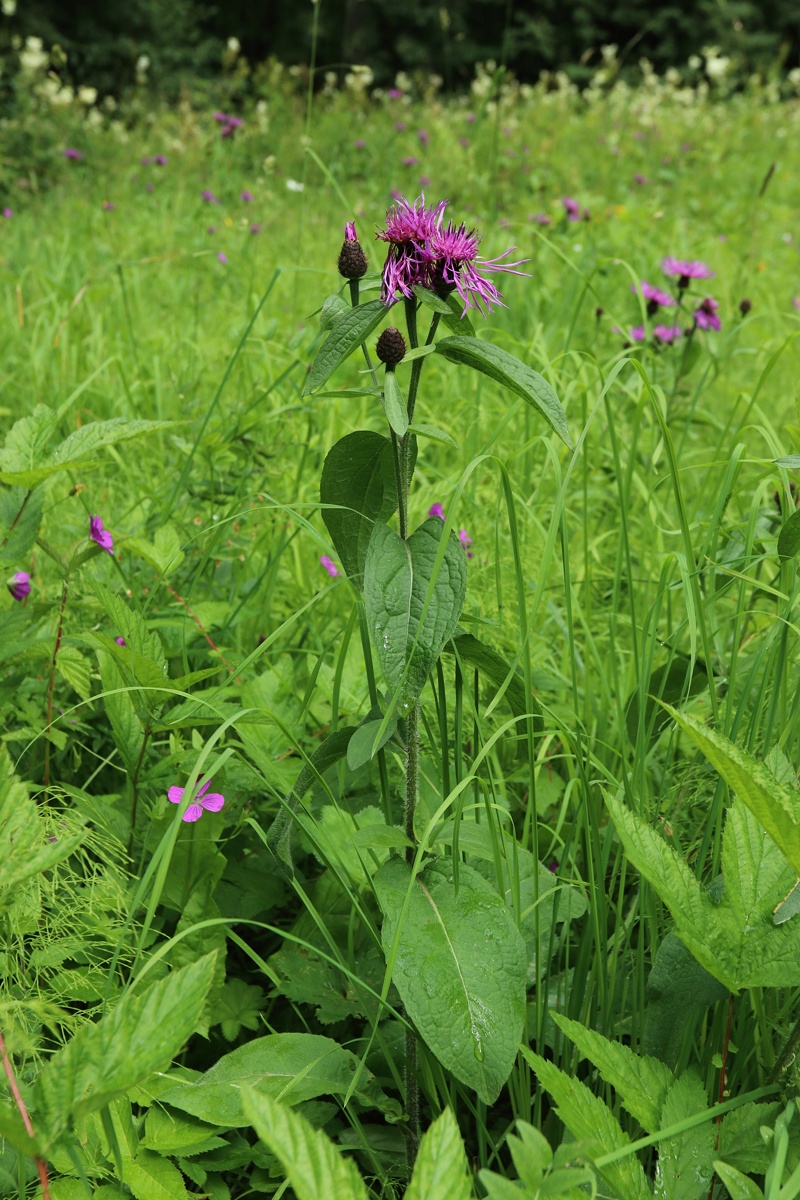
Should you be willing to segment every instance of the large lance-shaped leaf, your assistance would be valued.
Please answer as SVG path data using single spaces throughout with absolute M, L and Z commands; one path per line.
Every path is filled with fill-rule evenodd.
M 329 452 L 324 462 L 320 484 L 320 499 L 323 506 L 322 516 L 346 573 L 353 583 L 360 587 L 369 542 L 375 520 L 386 523 L 396 510 L 398 502 L 395 470 L 391 440 L 377 433 L 368 431 L 355 431 L 340 439 Z
M 695 743 L 723 778 L 766 830 L 794 869 L 796 875 L 800 876 L 800 793 L 781 784 L 765 765 L 721 734 L 711 729 L 693 717 L 665 705 L 668 712 Z
M 456 1078 L 474 1089 L 485 1103 L 493 1104 L 512 1069 L 522 1033 L 525 1011 L 527 961 L 524 942 L 502 898 L 478 872 L 461 863 L 457 892 L 450 860 L 440 860 L 426 867 L 412 882 L 411 868 L 398 857 L 381 866 L 373 881 L 383 914 L 382 939 L 385 954 L 392 967 L 392 979 L 417 1030 L 436 1057 Z
M 384 523 L 375 523 L 368 548 L 364 572 L 364 599 L 369 626 L 385 677 L 397 699 L 400 715 L 405 715 L 417 700 L 432 668 L 456 628 L 466 593 L 466 556 L 457 538 L 451 533 L 442 553 L 441 540 L 445 525 L 436 517 L 427 519 L 405 542 Z
M 487 375 L 524 399 L 541 413 L 569 448 L 572 444 L 564 411 L 553 389 L 542 376 L 513 355 L 492 343 L 475 338 L 460 335 L 445 338 L 437 342 L 436 352 L 450 361 L 464 364 Z
M 351 1093 L 366 1107 L 380 1109 L 389 1120 L 396 1120 L 401 1116 L 398 1104 L 384 1093 L 373 1076 L 353 1053 L 326 1036 L 303 1033 L 280 1033 L 257 1038 L 225 1055 L 193 1084 L 178 1084 L 161 1095 L 160 1100 L 213 1124 L 235 1127 L 250 1124 L 242 1103 L 242 1089 L 246 1084 L 259 1093 L 281 1099 L 289 1106 L 323 1095 L 344 1096 Z
M 386 306 L 381 300 L 374 300 L 353 308 L 337 320 L 313 361 L 303 392 L 304 396 L 318 389 L 324 384 L 337 368 L 375 329 L 387 312 Z

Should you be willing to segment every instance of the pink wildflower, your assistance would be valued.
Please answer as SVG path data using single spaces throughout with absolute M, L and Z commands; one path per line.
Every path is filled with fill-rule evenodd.
M 113 538 L 110 532 L 104 528 L 100 515 L 90 515 L 90 539 L 113 555 Z
M 200 819 L 204 810 L 218 813 L 224 805 L 225 799 L 222 794 L 207 792 L 211 784 L 210 779 L 203 782 L 196 794 L 195 801 L 189 804 L 182 818 L 186 822 L 195 822 Z M 180 804 L 184 797 L 185 788 L 173 786 L 168 789 L 168 798 L 171 803 Z

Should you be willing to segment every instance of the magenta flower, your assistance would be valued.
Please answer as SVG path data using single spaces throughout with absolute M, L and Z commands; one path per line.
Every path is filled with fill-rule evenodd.
M 75 148 L 70 147 L 65 149 L 61 152 L 65 158 L 72 160 L 80 160 L 84 158 L 84 153 Z
M 366 142 L 363 138 L 355 139 L 354 147 L 358 149 L 364 149 L 366 146 Z
M 324 555 L 320 557 L 320 562 L 323 567 L 331 577 L 336 577 L 339 575 L 339 571 L 334 561 L 328 556 Z
M 634 293 L 642 295 L 647 302 L 647 311 L 648 315 L 652 316 L 658 311 L 659 307 L 670 307 L 675 305 L 676 301 L 666 292 L 652 285 L 646 281 L 642 281 L 639 288 L 632 283 L 631 289 Z
M 393 100 L 397 100 L 402 98 L 404 94 L 403 90 L 397 87 L 393 87 L 388 90 L 388 95 L 389 99 Z
M 406 123 L 402 121 L 397 121 L 394 125 L 395 130 L 399 132 L 405 131 L 407 127 Z
M 5 207 L 2 211 L 3 217 L 7 219 L 12 219 L 14 215 L 13 210 L 9 207 Z
M 196 794 L 195 801 L 189 804 L 182 818 L 186 822 L 195 822 L 201 818 L 204 809 L 213 812 L 219 812 L 225 804 L 224 796 L 219 793 L 209 793 L 208 789 L 212 783 L 210 779 L 203 782 Z M 168 800 L 175 804 L 180 804 L 183 800 L 185 789 L 177 786 L 171 786 L 168 791 Z
M 635 183 L 640 186 L 644 186 L 648 184 L 648 179 L 641 173 L 635 173 L 633 178 Z
M 494 284 L 485 278 L 486 274 L 502 272 L 518 275 L 528 274 L 516 269 L 528 260 L 520 260 L 510 263 L 501 262 L 516 248 L 511 248 L 493 260 L 482 259 L 478 254 L 479 237 L 474 230 L 468 231 L 465 225 L 456 226 L 450 224 L 443 230 L 438 226 L 429 242 L 432 261 L 429 286 L 439 293 L 456 290 L 464 304 L 462 315 L 470 308 L 487 315 L 493 305 L 504 306 L 502 295 Z
M 417 136 L 423 148 L 427 148 L 430 140 L 429 135 L 425 129 L 419 129 L 417 132 Z
M 430 185 L 430 180 L 427 175 L 422 175 L 419 180 L 419 185 L 422 189 Z
M 240 201 L 247 203 L 251 203 L 254 198 L 252 193 L 248 189 L 244 189 L 240 194 Z
M 671 256 L 662 259 L 661 267 L 665 274 L 677 277 L 679 288 L 683 289 L 687 287 L 691 279 L 704 279 L 713 277 L 716 273 L 704 263 L 698 260 L 680 260 Z
M 103 528 L 102 520 L 99 515 L 90 515 L 90 539 L 113 555 L 113 539 L 111 533 Z
M 212 224 L 207 227 L 207 233 L 211 235 L 216 234 L 217 230 L 216 226 Z
M 213 114 L 213 119 L 220 124 L 221 128 L 220 132 L 223 138 L 228 138 L 232 137 L 236 129 L 240 127 L 243 123 L 242 119 L 226 113 L 219 111 Z
M 528 219 L 532 222 L 544 226 L 548 226 L 552 224 L 552 219 L 548 214 L 540 212 L 540 213 L 529 214 Z
M 155 155 L 153 160 L 155 164 L 160 166 L 164 166 L 168 164 L 168 157 L 162 154 Z
M 147 182 L 145 186 L 146 186 L 146 191 L 151 194 L 154 190 L 154 184 L 151 182 Z
M 250 227 L 250 231 L 251 235 L 255 235 L 261 232 L 261 224 L 257 223 L 253 223 Z
M 646 336 L 646 332 L 643 325 L 632 326 L 630 330 L 630 338 L 632 342 L 640 342 L 645 340 Z
M 26 572 L 20 571 L 14 574 L 12 578 L 7 584 L 7 588 L 13 599 L 20 602 L 27 598 L 31 591 L 30 575 Z
M 467 555 L 467 559 L 471 559 L 473 556 L 469 549 L 472 544 L 472 539 L 464 528 L 459 531 L 459 540 Z
M 127 644 L 123 636 L 118 636 L 115 640 L 116 644 L 122 647 L 127 647 Z
M 409 167 L 413 166 L 418 165 L 419 161 L 415 156 L 406 156 L 402 161 L 402 165 L 405 167 Z
M 568 221 L 573 222 L 577 221 L 581 219 L 581 211 L 579 203 L 574 199 L 566 196 L 562 201 Z
M 694 315 L 697 328 L 707 331 L 710 330 L 721 331 L 721 323 L 718 314 L 719 303 L 711 297 L 706 297 L 695 311 Z
M 427 208 L 422 194 L 412 204 L 400 195 L 395 206 L 386 213 L 386 228 L 375 233 L 378 239 L 389 243 L 387 258 L 383 269 L 381 298 L 388 306 L 395 301 L 397 292 L 406 297 L 411 297 L 416 284 L 427 284 L 429 267 L 434 258 L 427 246 L 440 224 L 447 201 L 442 201 L 433 208 Z
M 214 205 L 219 205 L 219 201 L 210 189 L 206 189 L 201 192 L 201 197 L 204 202 Z
M 470 139 L 462 136 L 458 140 L 459 144 L 465 149 L 469 147 L 470 143 Z
M 443 506 L 440 502 L 432 504 L 428 512 L 428 518 L 437 517 L 444 521 L 445 517 Z
M 662 344 L 669 344 L 678 338 L 682 336 L 682 329 L 678 326 L 668 326 L 661 324 L 654 326 L 653 333 L 654 339 Z
M 219 251 L 217 254 L 218 262 L 225 264 L 228 262 L 228 258 L 224 251 Z
M 103 211 L 116 211 L 116 206 L 112 202 L 108 201 L 104 201 L 102 205 Z
M 793 306 L 796 310 L 800 311 L 800 296 L 795 295 L 797 296 L 793 296 L 792 301 Z

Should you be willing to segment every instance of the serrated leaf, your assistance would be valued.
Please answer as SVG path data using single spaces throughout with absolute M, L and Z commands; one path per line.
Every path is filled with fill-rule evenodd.
M 375 521 L 387 522 L 397 509 L 398 501 L 392 442 L 380 434 L 367 431 L 355 431 L 341 439 L 330 450 L 324 462 L 320 484 L 320 497 L 323 519 L 348 577 L 355 585 L 360 587 L 371 533 Z
M 476 338 L 458 335 L 445 338 L 437 343 L 436 352 L 449 361 L 468 366 L 492 378 L 536 408 L 567 446 L 573 448 L 563 408 L 549 383 L 537 372 L 503 349 L 491 343 Z
M 242 1090 L 247 1086 L 258 1095 L 279 1098 L 287 1105 L 294 1105 L 321 1095 L 346 1095 L 358 1074 L 358 1081 L 352 1093 L 365 1107 L 379 1109 L 392 1120 L 400 1116 L 397 1104 L 385 1095 L 370 1072 L 362 1066 L 359 1059 L 332 1039 L 318 1035 L 302 1033 L 280 1033 L 254 1039 L 224 1056 L 195 1083 L 178 1085 L 162 1094 L 162 1101 L 211 1123 L 231 1127 L 239 1127 L 249 1124 L 242 1105 Z
M 265 1006 L 265 996 L 261 988 L 248 984 L 240 978 L 232 977 L 226 981 L 221 993 L 215 1004 L 214 1019 L 219 1022 L 223 1035 L 227 1041 L 234 1041 L 239 1035 L 243 1027 L 254 1031 L 261 1028 L 261 1011 Z
M 549 1062 L 524 1047 L 521 1051 L 537 1075 L 539 1082 L 556 1102 L 558 1115 L 575 1139 L 586 1143 L 589 1157 L 595 1158 L 630 1145 L 630 1140 L 608 1107 L 579 1080 L 570 1077 Z M 653 1200 L 641 1162 L 632 1154 L 598 1169 L 615 1194 L 629 1200 Z
M 101 1109 L 159 1068 L 163 1068 L 180 1050 L 195 1029 L 213 978 L 216 955 L 211 954 L 177 971 L 140 992 L 128 992 L 114 1010 L 96 1022 L 82 1026 L 69 1042 L 50 1058 L 38 1076 L 34 1087 L 38 1111 L 46 1116 L 45 1128 L 54 1142 L 75 1120 Z
M 668 933 L 659 947 L 646 989 L 646 1023 L 643 1043 L 645 1052 L 667 1063 L 675 1063 L 679 1055 L 686 1025 L 696 1018 L 697 1012 L 728 996 L 728 990 L 696 960 L 683 942 L 673 933 Z
M 132 1160 L 126 1161 L 123 1168 L 123 1181 L 130 1189 L 136 1200 L 189 1200 L 189 1194 L 186 1189 L 182 1175 L 174 1165 L 157 1153 L 144 1149 Z
M 472 1188 L 464 1146 L 457 1122 L 450 1108 L 445 1108 L 428 1129 L 421 1140 L 411 1180 L 405 1195 L 406 1200 L 471 1200 Z
M 424 522 L 405 542 L 385 524 L 376 521 L 370 540 L 364 570 L 364 596 L 368 625 L 386 679 L 395 696 L 398 715 L 405 715 L 416 701 L 426 683 L 429 673 L 457 626 L 466 593 L 467 563 L 463 549 L 452 531 L 443 548 L 441 542 L 444 524 L 434 516 Z
M 661 1112 L 668 1093 L 675 1079 L 671 1070 L 658 1059 L 636 1054 L 628 1045 L 613 1042 L 560 1013 L 554 1011 L 551 1015 L 555 1022 L 578 1048 L 583 1056 L 591 1060 L 604 1080 L 613 1086 L 622 1104 L 648 1133 L 653 1133 L 666 1123 L 661 1118 Z
M 394 371 L 386 370 L 384 377 L 382 400 L 385 414 L 390 427 L 400 439 L 404 437 L 409 425 L 406 403 Z
M 717 1130 L 711 1121 L 658 1142 L 658 1156 L 654 1186 L 655 1200 L 706 1200 L 713 1173 L 712 1161 L 716 1150 Z M 665 1099 L 661 1115 L 661 1127 L 666 1128 L 708 1110 L 708 1101 L 702 1084 L 696 1073 L 689 1071 L 673 1082 Z
M 278 1159 L 298 1200 L 319 1200 L 323 1197 L 338 1200 L 367 1200 L 367 1191 L 354 1162 L 344 1156 L 321 1130 L 315 1130 L 304 1118 L 262 1093 L 245 1085 L 242 1097 L 247 1122 L 251 1124 L 258 1136 Z
M 44 406 L 37 406 L 33 413 L 15 424 L 7 437 L 5 446 L 0 452 L 0 480 L 7 483 L 32 488 L 55 473 L 77 464 L 88 465 L 87 460 L 100 448 L 116 444 L 155 430 L 171 427 L 172 422 L 117 418 L 88 424 L 74 431 L 48 454 L 45 449 L 54 434 L 59 416 Z
M 486 1104 L 494 1103 L 513 1066 L 524 1021 L 527 964 L 524 943 L 501 897 L 476 870 L 461 864 L 457 893 L 450 859 L 429 864 L 413 881 L 410 866 L 396 857 L 384 865 L 374 877 L 375 890 L 384 916 L 381 937 L 387 959 L 392 965 L 392 979 L 417 1030 L 439 1061 L 458 1079 L 474 1089 Z
M 340 364 L 360 345 L 366 340 L 387 313 L 387 309 L 381 300 L 374 300 L 357 306 L 342 314 L 332 327 L 328 337 L 319 350 L 312 364 L 302 395 L 306 396 L 323 386 Z
M 141 1147 L 164 1155 L 196 1153 L 196 1147 L 202 1146 L 208 1149 L 215 1148 L 205 1144 L 211 1139 L 219 1148 L 228 1144 L 222 1139 L 214 1136 L 220 1127 L 200 1122 L 195 1119 L 167 1109 L 158 1104 L 152 1106 L 147 1113 Z
M 114 742 L 128 771 L 133 772 L 141 750 L 143 729 L 131 696 L 130 686 L 114 654 L 109 651 L 99 650 L 98 655 L 103 705 L 110 724 Z
M 136 672 L 136 658 L 140 656 L 157 664 L 165 676 L 167 672 L 166 659 L 162 643 L 157 633 L 149 630 L 143 618 L 120 597 L 111 592 L 99 582 L 92 581 L 92 589 L 116 630 L 125 640 L 127 649 L 131 655 L 132 671 Z M 128 661 L 127 657 L 120 656 L 119 661 Z
M 66 680 L 82 699 L 87 700 L 91 694 L 91 671 L 89 662 L 76 647 L 69 645 L 61 645 L 56 663 L 59 674 Z
M 167 576 L 179 567 L 185 556 L 181 546 L 181 539 L 176 529 L 171 524 L 157 530 L 152 543 L 142 537 L 130 537 L 125 542 L 126 549 L 142 558 L 161 575 Z

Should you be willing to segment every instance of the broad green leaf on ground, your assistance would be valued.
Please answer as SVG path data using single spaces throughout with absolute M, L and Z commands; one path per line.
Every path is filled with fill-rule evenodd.
M 671 1070 L 658 1059 L 637 1054 L 627 1045 L 610 1041 L 600 1034 L 557 1012 L 552 1012 L 553 1020 L 579 1049 L 582 1055 L 593 1063 L 604 1080 L 613 1086 L 621 1103 L 640 1124 L 647 1133 L 653 1133 L 666 1123 L 661 1118 L 662 1108 L 675 1078 Z
M 248 984 L 245 980 L 232 975 L 226 982 L 216 1003 L 214 1012 L 215 1022 L 219 1022 L 223 1035 L 228 1042 L 236 1040 L 244 1027 L 256 1032 L 261 1026 L 261 1012 L 266 1005 L 266 998 L 262 989 L 255 985 Z
M 706 1200 L 713 1173 L 713 1161 L 716 1151 L 717 1127 L 711 1120 L 684 1132 L 659 1141 L 654 1187 L 654 1194 L 657 1200 Z M 690 1070 L 673 1082 L 663 1104 L 660 1121 L 661 1128 L 666 1128 L 708 1110 L 708 1098 L 698 1075 Z
M 258 1136 L 278 1159 L 298 1200 L 367 1200 L 367 1191 L 355 1163 L 344 1156 L 324 1132 L 315 1129 L 301 1116 L 262 1092 L 245 1084 L 242 1093 L 243 1114 Z
M 720 733 L 709 728 L 694 717 L 668 707 L 671 716 L 695 743 L 735 793 L 764 827 L 791 864 L 796 876 L 800 875 L 800 791 L 782 786 L 766 766 Z
M 687 866 L 655 830 L 618 801 L 607 796 L 607 802 L 627 855 L 639 872 L 651 883 L 671 912 L 677 932 L 700 964 L 732 991 L 754 986 L 797 986 L 800 982 L 800 921 L 774 926 L 771 914 L 796 879 L 778 848 L 750 811 L 738 798 L 728 811 L 723 840 L 724 887 L 716 903 Z
M 50 1058 L 36 1080 L 34 1091 L 43 1135 L 53 1142 L 79 1118 L 104 1107 L 157 1069 L 168 1065 L 194 1031 L 212 982 L 216 956 L 211 954 L 162 979 L 141 992 L 129 992 L 110 1014 L 80 1028 L 70 1041 Z
M 17 889 L 25 880 L 53 867 L 74 852 L 87 835 L 71 813 L 60 817 L 58 839 L 49 829 L 34 801 L 30 799 L 26 785 L 14 774 L 8 749 L 0 744 L 0 912 L 9 907 L 18 897 Z
M 387 522 L 397 509 L 398 501 L 393 449 L 390 439 L 371 431 L 355 431 L 340 439 L 326 455 L 320 482 L 321 514 L 348 578 L 357 586 L 361 586 L 365 560 L 374 521 Z
M 152 542 L 143 537 L 129 537 L 125 542 L 126 550 L 142 558 L 161 575 L 167 576 L 179 567 L 185 556 L 181 546 L 181 538 L 173 525 L 166 525 L 157 530 Z
M 781 1101 L 765 1103 L 748 1103 L 725 1115 L 720 1126 L 718 1151 L 719 1155 L 725 1162 L 741 1171 L 756 1174 L 765 1174 L 772 1158 L 773 1143 L 771 1139 L 764 1139 L 761 1135 L 761 1128 L 772 1126 L 785 1107 Z
M 387 312 L 386 305 L 379 299 L 356 306 L 340 316 L 332 326 L 327 338 L 319 350 L 312 364 L 303 392 L 304 397 L 324 385 L 336 369 L 377 327 Z
M 368 624 L 385 677 L 397 700 L 399 715 L 405 715 L 417 700 L 444 646 L 455 631 L 466 594 L 466 555 L 456 536 L 451 532 L 445 546 L 440 546 L 444 524 L 434 516 L 424 522 L 406 542 L 383 522 L 375 522 L 367 553 L 364 575 L 364 595 Z
M 242 1106 L 242 1089 L 246 1084 L 257 1094 L 282 1100 L 286 1105 L 295 1105 L 322 1095 L 343 1096 L 350 1092 L 366 1107 L 380 1109 L 391 1121 L 400 1115 L 397 1102 L 387 1097 L 357 1057 L 330 1038 L 306 1033 L 280 1033 L 254 1039 L 224 1056 L 195 1083 L 178 1085 L 160 1096 L 163 1101 L 208 1122 L 227 1127 L 240 1127 L 249 1123 Z
M 43 488 L 30 492 L 21 486 L 0 491 L 0 564 L 7 564 L 12 567 L 23 566 L 28 555 L 35 542 L 42 518 L 45 494 Z
M 446 1108 L 429 1127 L 421 1141 L 411 1180 L 405 1195 L 405 1200 L 471 1200 L 472 1188 L 464 1146 L 457 1122 L 450 1108 Z
M 441 1063 L 488 1104 L 494 1103 L 513 1066 L 524 1021 L 527 962 L 524 943 L 503 900 L 477 870 L 461 865 L 457 893 L 451 863 L 445 859 L 430 864 L 412 881 L 411 867 L 394 857 L 380 869 L 373 880 L 384 918 L 381 935 L 384 951 L 392 971 L 392 979 L 417 1030 Z
M 89 423 L 76 430 L 49 452 L 47 448 L 54 434 L 59 419 L 57 414 L 45 406 L 39 404 L 29 416 L 21 418 L 10 430 L 4 446 L 0 451 L 0 481 L 31 489 L 56 472 L 79 465 L 86 469 L 97 450 L 160 429 L 171 427 L 172 422 L 115 418 L 106 421 Z
M 646 987 L 646 1018 L 643 1045 L 646 1054 L 657 1057 L 668 1064 L 674 1064 L 679 1057 L 684 1037 L 689 1034 L 701 1011 L 717 1001 L 727 997 L 729 990 L 697 961 L 683 942 L 673 933 L 668 933 L 659 947 Z
M 513 355 L 490 342 L 467 336 L 452 336 L 440 340 L 435 348 L 437 353 L 452 362 L 466 365 L 487 375 L 524 399 L 544 416 L 548 423 L 570 449 L 572 445 L 564 411 L 553 389 L 542 376 Z
M 567 1075 L 551 1063 L 523 1047 L 522 1052 L 537 1076 L 539 1082 L 554 1099 L 558 1115 L 574 1138 L 586 1144 L 590 1157 L 595 1158 L 630 1145 L 630 1140 L 608 1107 L 580 1081 Z M 637 1157 L 632 1154 L 598 1169 L 608 1185 L 613 1189 L 612 1194 L 627 1200 L 652 1200 L 652 1194 L 642 1166 Z

